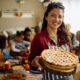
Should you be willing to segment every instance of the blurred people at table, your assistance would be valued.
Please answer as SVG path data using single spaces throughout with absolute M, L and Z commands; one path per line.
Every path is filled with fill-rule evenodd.
M 4 35 L 0 35 L 0 68 L 3 69 L 5 61 L 6 60 L 9 58 L 11 58 L 10 54 L 8 53 L 10 52 L 6 53 L 3 51 L 6 50 L 8 51 L 6 47 L 6 41 L 7 43 L 6 38 Z
M 12 58 L 12 56 L 11 56 L 9 51 L 8 48 L 8 41 L 6 37 L 2 35 L 1 37 L 0 35 L 0 50 L 1 48 L 3 55 L 4 53 L 4 59 L 6 60 Z
M 80 45 L 80 30 L 76 32 L 76 37 Z
M 21 59 L 25 58 L 25 60 L 28 56 L 29 52 L 28 47 L 30 44 L 30 43 L 23 40 L 24 38 L 24 36 L 23 31 L 17 31 L 16 34 L 15 40 L 12 42 L 11 47 L 11 55 L 15 57 L 16 56 Z
M 10 66 L 10 67 L 8 68 L 8 70 L 11 69 L 11 65 L 15 64 L 16 65 L 16 64 L 19 64 L 19 62 L 21 62 L 21 60 L 19 60 L 20 59 L 19 56 L 15 56 L 15 57 L 11 56 L 11 53 L 9 52 L 9 50 L 8 50 L 8 41 L 6 37 L 2 35 L 2 36 L 0 36 L 0 68 L 1 68 L 1 66 L 2 66 L 3 69 L 6 69 L 7 71 L 6 62 L 8 62 Z M 19 62 L 15 62 L 16 59 L 19 60 Z M 3 65 L 1 65 L 3 63 Z M 15 63 L 14 63 L 15 62 Z
M 78 41 L 79 45 L 78 47 L 77 45 L 76 49 L 75 47 L 76 53 L 78 56 L 80 61 L 80 31 L 80 30 L 76 32 L 76 37 Z
M 24 40 L 30 42 L 32 41 L 32 32 L 30 28 L 26 27 L 24 31 Z

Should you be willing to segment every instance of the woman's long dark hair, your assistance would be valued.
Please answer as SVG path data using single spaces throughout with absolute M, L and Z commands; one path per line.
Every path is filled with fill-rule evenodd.
M 58 29 L 57 34 L 59 34 L 61 38 L 64 42 L 65 43 L 69 44 L 68 43 L 68 39 L 67 34 L 65 31 L 65 25 L 63 21 L 61 25 Z
M 47 17 L 50 11 L 55 8 L 59 8 L 63 10 L 64 13 L 64 5 L 63 7 L 62 3 L 58 2 L 52 2 L 54 3 L 50 3 L 47 8 L 43 18 L 42 28 L 41 31 L 42 31 L 47 28 L 47 20 L 44 18 Z M 57 32 L 59 35 L 60 33 L 62 37 L 61 37 L 66 43 L 67 41 L 67 36 L 65 31 L 64 30 L 65 26 L 63 21 L 60 27 L 59 27 Z

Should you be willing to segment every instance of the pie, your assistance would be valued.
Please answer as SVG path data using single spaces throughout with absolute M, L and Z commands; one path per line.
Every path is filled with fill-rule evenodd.
M 57 68 L 62 69 L 70 69 L 76 66 L 79 61 L 78 58 L 79 57 L 74 54 L 68 51 L 66 51 L 61 48 L 55 48 L 53 49 L 48 49 L 44 50 L 41 54 L 42 61 L 46 63 L 43 63 L 47 66 L 48 65 L 48 66 L 51 65 L 49 66 Z M 47 65 L 46 65 L 46 64 L 47 64 Z

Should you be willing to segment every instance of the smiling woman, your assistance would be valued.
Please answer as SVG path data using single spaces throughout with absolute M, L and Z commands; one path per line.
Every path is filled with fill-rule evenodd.
M 62 3 L 58 2 L 52 2 L 54 3 L 50 3 L 47 8 L 44 15 L 43 19 L 42 28 L 40 33 L 36 35 L 32 41 L 31 46 L 31 51 L 30 51 L 31 53 L 29 59 L 31 63 L 31 69 L 36 70 L 40 70 L 38 69 L 42 68 L 39 63 L 39 61 L 41 58 L 41 52 L 46 49 L 55 48 L 61 47 L 62 48 L 65 50 L 69 51 L 70 49 L 68 42 L 68 40 L 66 32 L 64 30 L 65 25 L 64 24 L 64 7 Z M 64 75 L 57 73 L 54 72 L 56 71 L 49 72 L 51 71 L 47 69 L 47 65 L 45 69 L 43 66 L 43 76 L 44 80 L 73 80 L 73 74 L 66 75 L 65 73 Z

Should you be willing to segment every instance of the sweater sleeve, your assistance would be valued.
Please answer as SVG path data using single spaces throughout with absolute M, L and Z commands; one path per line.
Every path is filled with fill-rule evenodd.
M 32 61 L 36 56 L 40 56 L 41 52 L 42 52 L 41 47 L 41 42 L 39 38 L 39 36 L 35 36 L 31 44 L 30 53 L 30 55 L 29 60 Z

